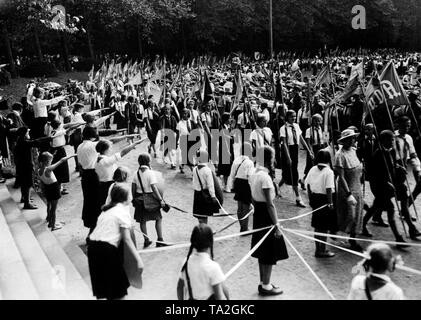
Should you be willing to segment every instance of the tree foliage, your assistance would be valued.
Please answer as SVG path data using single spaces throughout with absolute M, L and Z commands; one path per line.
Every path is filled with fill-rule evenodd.
M 38 31 L 40 47 L 44 53 L 55 54 L 60 51 L 60 45 L 50 24 L 51 18 L 51 7 L 56 4 L 62 4 L 68 13 L 66 31 L 79 31 L 68 36 L 69 49 L 71 54 L 94 57 L 94 54 L 117 53 L 137 56 L 143 52 L 149 54 L 185 55 L 211 52 L 222 54 L 240 50 L 247 52 L 259 51 L 267 52 L 269 46 L 268 31 L 269 0 L 68 0 L 2 0 L 0 4 L 0 26 L 7 29 L 8 38 L 12 40 L 13 54 L 35 55 L 36 51 L 33 44 L 33 33 Z M 337 47 L 421 47 L 421 35 L 418 31 L 421 26 L 421 1 L 415 0 L 273 0 L 273 29 L 275 50 L 288 50 L 296 48 L 303 50 L 317 50 L 322 46 Z M 351 28 L 352 7 L 358 4 L 363 5 L 367 11 L 367 30 L 355 30 Z M 3 41 L 0 50 L 5 45 Z

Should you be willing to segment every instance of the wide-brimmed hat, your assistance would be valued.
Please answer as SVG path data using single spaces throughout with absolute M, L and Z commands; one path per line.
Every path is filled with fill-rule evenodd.
M 359 133 L 357 133 L 353 130 L 351 129 L 347 129 L 343 131 L 342 130 L 341 136 L 338 140 L 338 142 L 342 142 L 343 140 L 348 139 L 354 137 L 358 137 L 359 135 Z

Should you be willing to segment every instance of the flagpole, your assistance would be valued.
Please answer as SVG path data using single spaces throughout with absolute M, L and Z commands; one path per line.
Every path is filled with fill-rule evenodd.
M 389 167 L 388 167 L 386 159 L 383 151 L 382 146 L 379 140 L 379 135 L 376 124 L 375 123 L 371 108 L 370 107 L 367 100 L 365 89 L 361 81 L 360 80 L 360 85 L 363 92 L 365 103 L 372 121 L 373 121 L 373 125 L 377 139 L 378 144 L 380 149 L 382 152 L 382 157 L 386 166 L 388 176 L 389 180 L 393 183 Z M 396 190 L 394 190 L 394 197 L 399 213 L 400 216 L 402 216 L 400 207 L 397 198 Z M 406 236 L 408 235 L 405 226 L 404 222 L 400 218 L 403 228 L 404 232 Z M 381 88 L 381 84 L 380 82 L 380 86 Z
M 271 0 L 269 0 L 269 41 L 270 55 L 270 59 L 274 58 L 273 57 L 273 1 Z
M 384 92 L 384 89 L 380 80 L 380 90 L 385 104 L 389 119 L 391 123 L 392 131 L 394 131 L 394 129 L 393 120 L 390 112 L 389 107 L 386 96 Z M 418 220 L 418 214 L 414 200 L 412 196 L 412 195 L 408 179 L 406 175 L 405 174 L 405 179 L 407 187 L 414 204 L 413 207 L 417 218 Z M 401 158 L 402 162 L 404 162 L 403 156 L 401 152 L 403 150 L 398 150 L 400 158 Z M 379 77 L 376 69 L 376 74 L 378 79 Z M 404 165 L 406 164 L 404 163 L 403 163 Z

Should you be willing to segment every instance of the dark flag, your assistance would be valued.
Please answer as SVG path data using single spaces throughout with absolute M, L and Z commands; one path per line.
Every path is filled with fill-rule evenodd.
M 385 68 L 380 76 L 380 80 L 382 85 L 384 94 L 389 105 L 410 105 L 409 101 L 405 91 L 397 74 L 396 70 L 392 61 L 390 61 Z

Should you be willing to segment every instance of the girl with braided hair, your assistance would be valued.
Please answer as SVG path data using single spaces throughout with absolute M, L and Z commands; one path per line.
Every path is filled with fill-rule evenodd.
M 181 270 L 180 276 L 177 288 L 178 300 L 222 300 L 229 299 L 228 289 L 224 286 L 225 277 L 218 263 L 213 260 L 213 234 L 212 229 L 206 224 L 202 223 L 194 227 L 191 237 L 191 245 L 186 259 Z

